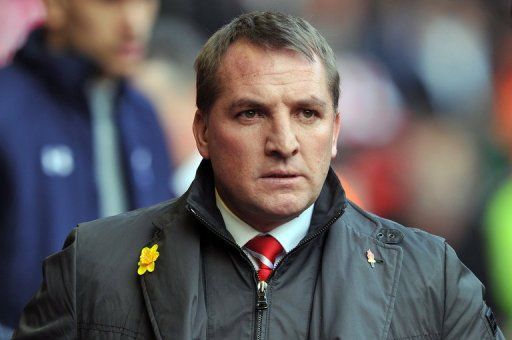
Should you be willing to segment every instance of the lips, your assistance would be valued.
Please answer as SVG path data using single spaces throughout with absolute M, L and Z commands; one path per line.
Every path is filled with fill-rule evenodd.
M 297 175 L 291 174 L 270 174 L 272 175 L 264 176 L 264 178 L 290 178 L 297 177 Z
M 264 174 L 260 179 L 265 188 L 273 192 L 277 193 L 283 190 L 288 191 L 293 190 L 297 190 L 302 183 L 303 177 L 300 173 L 293 171 L 271 171 Z
M 144 53 L 144 49 L 142 45 L 136 42 L 126 42 L 119 47 L 118 51 L 119 55 L 129 59 L 140 59 L 142 58 Z
M 276 171 L 271 171 L 266 173 L 261 177 L 266 178 L 294 178 L 300 176 L 300 175 L 298 172 L 294 171 L 278 170 L 274 170 Z

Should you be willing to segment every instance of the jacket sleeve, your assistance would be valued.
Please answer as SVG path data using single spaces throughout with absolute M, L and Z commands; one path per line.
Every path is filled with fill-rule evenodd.
M 15 332 L 12 339 L 77 339 L 76 306 L 76 274 L 77 228 L 75 228 L 68 237 L 64 245 L 63 250 L 46 258 L 43 263 L 43 281 L 39 290 L 26 306 L 21 317 L 18 328 Z
M 479 339 L 504 339 L 503 335 L 496 323 L 494 316 L 491 310 L 486 304 L 484 300 L 484 287 L 471 271 L 464 266 L 450 246 L 445 243 L 445 290 L 445 302 L 443 328 L 443 339 Z

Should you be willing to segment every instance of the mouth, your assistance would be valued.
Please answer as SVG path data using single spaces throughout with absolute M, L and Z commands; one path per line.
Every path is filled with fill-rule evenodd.
M 297 177 L 297 175 L 291 174 L 272 174 L 270 175 L 265 176 L 262 178 L 292 178 Z
M 128 42 L 121 45 L 118 50 L 119 55 L 127 59 L 138 60 L 143 58 L 144 53 L 144 49 L 142 45 L 138 43 L 134 42 Z
M 272 170 L 265 173 L 264 173 L 262 177 L 267 178 L 289 178 L 296 177 L 300 175 L 297 171 L 293 170 Z
M 293 179 L 297 178 L 301 176 L 300 173 L 293 171 L 283 171 L 277 170 L 279 171 L 271 171 L 266 173 L 261 177 L 264 179 L 282 179 L 284 180 L 289 179 Z

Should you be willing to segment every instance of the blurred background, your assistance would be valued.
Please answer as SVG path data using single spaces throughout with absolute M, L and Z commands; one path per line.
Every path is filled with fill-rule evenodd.
M 505 332 L 512 336 L 512 60 L 512 25 L 510 1 L 506 0 L 401 0 L 387 1 L 365 0 L 221 0 L 217 1 L 174 0 L 163 1 L 147 59 L 133 78 L 133 82 L 148 96 L 157 109 L 161 124 L 166 134 L 174 166 L 174 189 L 179 194 L 187 189 L 200 159 L 196 151 L 191 128 L 195 106 L 193 62 L 198 51 L 209 35 L 236 15 L 250 10 L 275 10 L 302 16 L 320 30 L 337 53 L 341 82 L 340 110 L 343 121 L 338 155 L 334 166 L 351 199 L 370 211 L 412 227 L 417 227 L 446 238 L 466 264 L 488 288 L 488 303 L 492 305 Z M 15 51 L 23 44 L 30 30 L 44 22 L 45 11 L 39 0 L 0 0 L 0 64 L 8 65 Z

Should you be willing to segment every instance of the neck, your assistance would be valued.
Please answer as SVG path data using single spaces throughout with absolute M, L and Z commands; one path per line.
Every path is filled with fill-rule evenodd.
M 215 189 L 215 193 L 217 204 L 221 204 L 226 211 L 231 214 L 234 218 L 243 222 L 251 227 L 256 230 L 262 233 L 268 233 L 280 226 L 292 220 L 301 214 L 300 213 L 294 216 L 288 216 L 285 218 L 268 219 L 264 221 L 261 220 L 261 216 L 258 216 L 258 219 L 250 219 L 246 217 L 242 218 L 240 214 L 236 210 L 229 206 L 227 204 L 222 198 L 219 193 L 217 189 Z
M 45 37 L 44 37 L 46 45 L 48 46 L 50 50 L 59 52 L 65 50 L 67 47 L 66 40 L 63 34 L 55 32 L 52 31 L 47 29 L 46 31 L 45 29 Z

